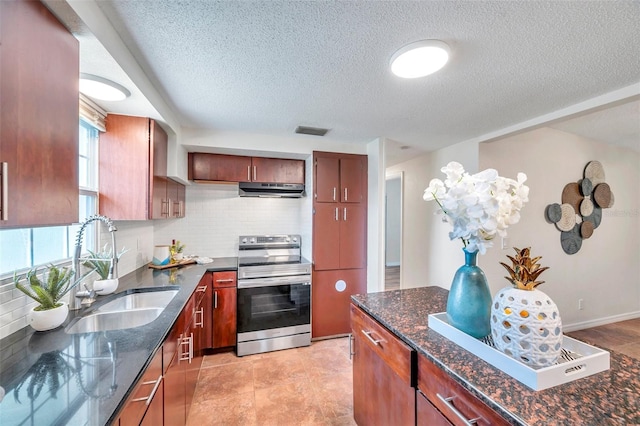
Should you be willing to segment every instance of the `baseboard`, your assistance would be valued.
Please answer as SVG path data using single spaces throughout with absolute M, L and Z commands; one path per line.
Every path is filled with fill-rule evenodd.
M 388 262 L 384 265 L 387 267 L 394 267 L 399 266 L 402 264 L 399 261 L 397 262 Z
M 590 328 L 622 321 L 640 318 L 640 311 L 633 312 L 617 315 L 602 318 L 580 322 L 571 324 L 567 324 L 563 325 L 563 332 L 570 332 L 588 328 Z

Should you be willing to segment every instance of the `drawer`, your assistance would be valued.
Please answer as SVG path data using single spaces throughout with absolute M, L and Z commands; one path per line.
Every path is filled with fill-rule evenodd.
M 418 355 L 418 388 L 437 409 L 454 425 L 466 425 L 474 419 L 476 425 L 509 425 L 507 421 L 461 386 L 423 355 Z
M 139 425 L 155 395 L 158 391 L 163 378 L 163 367 L 162 365 L 163 355 L 161 348 L 156 353 L 133 392 L 127 401 L 119 419 L 120 426 Z
M 213 287 L 215 288 L 232 287 L 236 287 L 237 283 L 237 276 L 236 271 L 225 271 L 221 272 L 213 272 Z
M 407 345 L 357 307 L 351 304 L 351 319 L 352 331 L 355 338 L 359 339 L 371 349 L 409 386 L 413 386 L 412 375 L 412 357 L 415 352 Z
M 416 426 L 451 426 L 452 424 L 425 396 L 420 390 L 416 390 Z

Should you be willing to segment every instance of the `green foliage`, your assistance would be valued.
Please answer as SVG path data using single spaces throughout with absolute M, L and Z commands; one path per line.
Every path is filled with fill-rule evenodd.
M 13 279 L 15 287 L 34 300 L 40 305 L 35 309 L 39 311 L 53 309 L 60 306 L 59 300 L 76 285 L 78 284 L 80 280 L 72 281 L 74 273 L 70 268 L 64 267 L 57 267 L 51 264 L 42 271 L 41 278 L 38 278 L 38 267 L 28 271 L 24 278 L 26 282 L 25 284 L 21 283 L 23 278 L 14 273 Z
M 182 253 L 185 247 L 184 243 L 183 245 L 179 240 L 176 240 L 175 243 L 170 246 L 170 250 L 172 254 L 178 253 Z
M 83 261 L 83 265 L 95 271 L 103 280 L 108 278 L 109 271 L 111 264 L 111 260 L 113 256 L 111 249 L 107 249 L 106 244 L 102 251 L 98 252 L 93 252 L 89 249 L 90 258 Z M 123 248 L 121 252 L 116 255 L 118 259 L 127 251 Z

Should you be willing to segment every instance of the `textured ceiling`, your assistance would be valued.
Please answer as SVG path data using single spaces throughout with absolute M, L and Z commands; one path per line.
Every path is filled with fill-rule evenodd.
M 302 1 L 135 1 L 103 0 L 97 3 L 151 80 L 178 115 L 183 127 L 274 134 L 291 134 L 298 125 L 330 128 L 327 138 L 364 143 L 383 136 L 415 149 L 431 150 L 486 134 L 627 86 L 640 83 L 640 1 L 498 1 L 457 2 L 453 1 L 356 1 L 352 2 Z M 406 43 L 429 38 L 441 39 L 451 45 L 452 59 L 446 67 L 430 77 L 412 80 L 399 79 L 388 72 L 389 57 Z

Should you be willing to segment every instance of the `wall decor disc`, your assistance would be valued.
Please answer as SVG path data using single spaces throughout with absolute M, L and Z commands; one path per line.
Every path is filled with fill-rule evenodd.
M 599 227 L 600 224 L 602 220 L 602 210 L 600 207 L 594 206 L 594 208 L 592 214 L 586 217 L 583 217 L 583 222 L 585 221 L 589 221 L 593 223 L 594 227 L 594 229 Z
M 614 203 L 615 203 L 615 199 L 614 194 L 612 191 L 610 194 L 610 201 L 608 206 L 606 207 L 610 208 L 613 207 Z
M 590 195 L 593 189 L 593 185 L 590 179 L 586 178 L 585 178 L 583 179 L 582 179 L 578 182 L 580 189 L 581 194 L 586 197 Z
M 562 215 L 562 210 L 560 204 L 556 203 L 555 203 L 548 205 L 545 211 L 545 215 L 548 222 L 552 223 L 556 223 L 561 219 Z
M 561 204 L 561 218 L 556 224 L 557 228 L 561 231 L 569 231 L 573 229 L 576 224 L 576 213 L 572 205 L 567 203 Z
M 611 192 L 610 188 L 608 184 L 603 182 L 603 183 L 598 184 L 595 188 L 593 192 L 593 196 L 594 200 L 599 207 L 604 208 L 608 208 L 611 202 Z
M 580 225 L 576 224 L 573 229 L 569 231 L 565 231 L 561 232 L 561 245 L 564 251 L 569 255 L 577 253 L 580 249 L 582 244 L 582 239 L 580 236 Z
M 580 188 L 577 182 L 567 183 L 563 189 L 561 198 L 562 204 L 570 204 L 573 208 L 575 212 L 579 212 L 579 207 L 583 197 L 580 192 Z
M 605 181 L 605 174 L 604 169 L 602 165 L 599 161 L 590 161 L 586 166 L 584 172 L 584 177 L 590 180 L 594 187 L 601 183 Z
M 592 235 L 594 231 L 594 227 L 593 223 L 587 220 L 585 220 L 581 223 L 580 228 L 580 234 L 582 239 L 588 239 Z
M 583 217 L 591 215 L 593 211 L 594 207 L 593 203 L 590 198 L 584 198 L 581 203 L 580 206 L 580 213 Z

